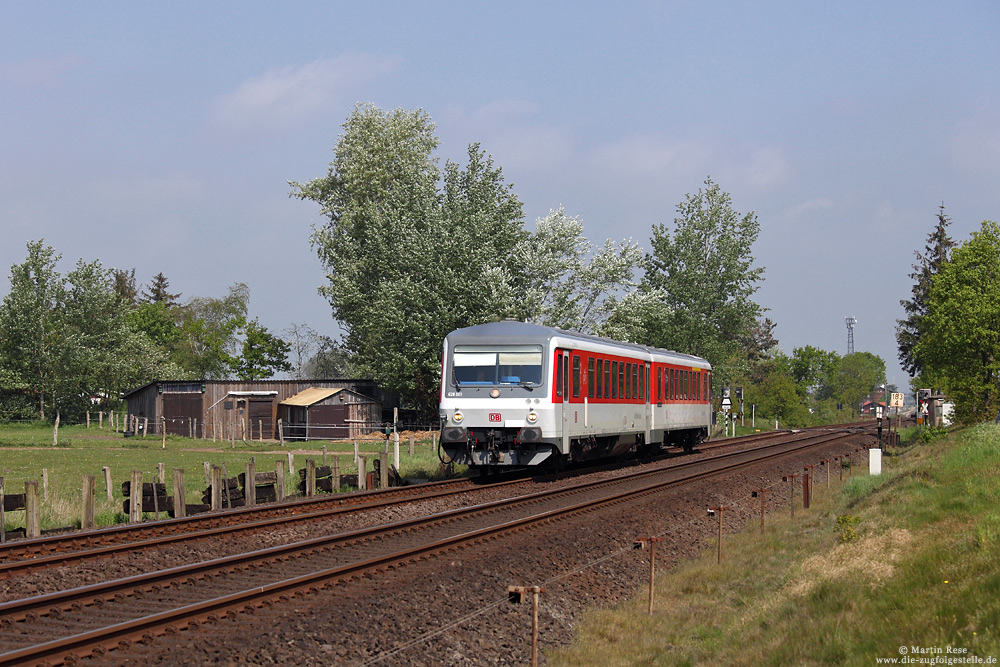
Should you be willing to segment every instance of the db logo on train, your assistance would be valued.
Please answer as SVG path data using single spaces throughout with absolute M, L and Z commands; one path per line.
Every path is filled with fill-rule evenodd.
M 489 413 L 489 422 L 501 422 L 501 414 L 499 413 Z

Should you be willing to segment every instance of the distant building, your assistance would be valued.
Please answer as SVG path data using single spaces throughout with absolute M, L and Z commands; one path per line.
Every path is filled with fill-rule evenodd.
M 309 438 L 322 437 L 354 437 L 368 429 L 379 430 L 393 418 L 393 409 L 399 407 L 399 395 L 380 387 L 372 380 L 319 379 L 315 380 L 274 380 L 252 381 L 216 380 L 179 381 L 157 380 L 124 394 L 128 412 L 142 423 L 148 420 L 149 433 L 160 433 L 164 427 L 167 433 L 192 437 L 234 439 L 278 439 L 278 419 L 295 427 L 307 426 L 313 430 Z M 326 431 L 315 431 L 320 426 L 326 427 Z

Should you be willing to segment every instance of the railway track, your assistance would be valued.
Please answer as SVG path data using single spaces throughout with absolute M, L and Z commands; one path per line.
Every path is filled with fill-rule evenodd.
M 191 539 L 224 539 L 241 535 L 265 532 L 290 525 L 329 521 L 346 513 L 375 510 L 414 500 L 431 500 L 487 489 L 499 489 L 529 481 L 531 477 L 506 474 L 495 481 L 480 482 L 464 478 L 350 494 L 328 495 L 175 519 L 167 519 L 0 544 L 0 581 L 52 567 L 179 544 Z M 783 441 L 794 435 L 792 431 L 777 431 L 704 443 L 697 449 L 701 454 L 737 447 Z M 574 475 L 610 467 L 600 466 L 564 474 Z M 544 475 L 541 480 L 557 479 L 560 475 Z
M 795 440 L 768 444 L 756 450 L 730 452 L 716 457 L 622 475 L 611 479 L 578 483 L 553 490 L 301 542 L 11 602 L 0 605 L 0 665 L 45 661 L 58 662 L 115 649 L 123 642 L 152 641 L 156 636 L 173 635 L 187 627 L 279 602 L 306 590 L 332 587 L 341 582 L 426 559 L 473 544 L 617 503 L 623 503 L 679 485 L 691 483 L 747 465 L 828 444 L 844 436 L 842 432 L 798 433 Z

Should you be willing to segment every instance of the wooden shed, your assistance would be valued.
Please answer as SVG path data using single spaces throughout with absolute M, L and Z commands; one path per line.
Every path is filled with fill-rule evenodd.
M 398 396 L 379 387 L 371 380 L 333 380 L 274 380 L 252 381 L 212 380 L 180 381 L 153 381 L 124 395 L 129 415 L 148 421 L 150 433 L 160 433 L 165 427 L 166 433 L 194 437 L 232 439 L 277 439 L 278 407 L 280 403 L 310 388 L 348 390 L 344 402 L 350 397 L 351 404 L 367 404 L 365 419 L 370 413 L 372 422 L 383 422 L 391 418 L 393 408 L 398 407 Z
M 375 400 L 349 389 L 311 387 L 278 403 L 278 414 L 283 426 L 284 438 L 293 440 L 336 439 L 359 438 L 381 428 L 380 407 Z

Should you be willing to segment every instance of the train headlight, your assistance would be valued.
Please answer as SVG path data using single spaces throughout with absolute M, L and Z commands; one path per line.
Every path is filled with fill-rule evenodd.
M 464 420 L 464 416 L 461 412 L 457 411 L 452 415 L 452 420 L 456 423 L 460 423 Z
M 529 412 L 526 418 L 527 422 L 531 424 L 533 424 L 537 422 L 538 416 L 537 414 L 533 412 Z

